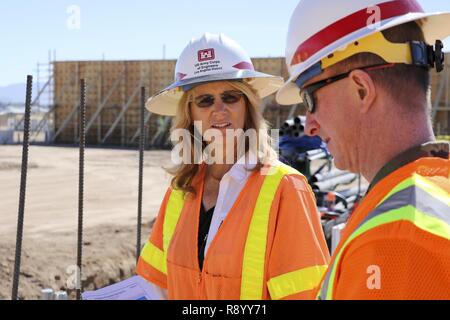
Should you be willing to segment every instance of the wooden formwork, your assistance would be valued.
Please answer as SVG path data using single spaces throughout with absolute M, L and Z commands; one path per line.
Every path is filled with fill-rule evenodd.
M 57 135 L 54 142 L 67 143 L 76 143 L 78 136 L 78 113 L 77 108 L 79 101 L 79 79 L 85 79 L 87 84 L 86 101 L 87 109 L 86 116 L 88 129 L 86 140 L 88 144 L 137 145 L 138 139 L 133 139 L 138 131 L 139 121 L 140 87 L 145 86 L 147 97 L 155 94 L 173 82 L 175 60 L 148 60 L 144 61 L 78 61 L 54 62 L 55 131 Z M 450 98 L 450 79 L 445 81 L 445 77 L 450 78 L 450 54 L 447 54 L 446 72 L 440 74 L 432 73 L 432 102 L 435 103 L 437 92 L 442 91 L 439 97 L 439 105 L 435 117 L 435 128 L 449 131 L 450 113 L 443 108 L 449 108 Z M 264 100 L 264 116 L 273 127 L 279 127 L 289 115 L 298 115 L 304 111 L 300 108 L 293 110 L 290 106 L 280 108 L 275 101 L 275 94 Z M 284 58 L 253 58 L 253 62 L 256 70 L 263 72 L 288 78 L 288 73 Z M 146 129 L 147 141 L 151 141 L 158 129 L 158 122 L 162 123 L 160 117 L 156 115 L 151 115 Z M 439 90 L 443 82 L 448 87 Z
M 55 124 L 56 142 L 67 143 L 75 143 L 78 135 L 78 112 L 72 113 L 78 105 L 79 93 L 79 81 L 84 78 L 87 84 L 86 99 L 86 111 L 87 127 L 86 140 L 88 144 L 98 144 L 102 143 L 118 145 L 128 145 L 138 129 L 140 110 L 140 87 L 145 86 L 147 96 L 154 94 L 172 82 L 175 63 L 174 59 L 161 61 L 90 61 L 68 62 L 55 62 Z M 148 124 L 147 135 L 150 139 L 156 131 L 157 116 L 152 116 Z M 112 124 L 115 124 L 114 130 L 109 132 Z M 65 84 L 69 84 L 68 88 L 64 88 Z M 117 121 L 120 114 L 119 123 Z

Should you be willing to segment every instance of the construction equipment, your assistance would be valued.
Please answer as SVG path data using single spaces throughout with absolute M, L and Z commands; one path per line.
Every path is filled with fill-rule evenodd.
M 324 180 L 320 182 L 318 182 L 312 185 L 313 190 L 321 191 L 328 190 L 335 190 L 338 185 L 343 184 L 347 184 L 351 183 L 356 180 L 357 176 L 356 174 L 352 173 L 344 173 L 344 174 Z
M 280 151 L 280 160 L 285 163 L 295 168 L 304 174 L 309 180 L 312 175 L 311 172 L 311 161 L 322 159 L 327 160 L 327 165 L 331 168 L 331 157 L 326 148 L 326 144 L 318 137 L 311 137 L 304 134 L 306 118 L 304 117 L 295 117 L 284 122 L 280 131 L 279 149 Z
M 280 136 L 284 136 L 299 137 L 303 135 L 304 133 L 306 118 L 302 116 L 298 116 L 294 118 L 287 120 L 283 125 L 280 131 Z

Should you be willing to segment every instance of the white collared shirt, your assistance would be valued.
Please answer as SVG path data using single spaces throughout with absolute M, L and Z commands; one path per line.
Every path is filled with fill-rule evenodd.
M 210 245 L 216 235 L 218 230 L 230 211 L 252 172 L 251 170 L 256 166 L 256 156 L 251 152 L 248 153 L 247 161 L 245 161 L 245 155 L 236 162 L 231 168 L 222 178 L 219 185 L 219 191 L 208 234 L 204 254 L 205 258 Z

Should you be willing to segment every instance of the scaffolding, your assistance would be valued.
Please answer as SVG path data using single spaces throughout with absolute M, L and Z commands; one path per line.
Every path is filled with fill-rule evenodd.
M 50 142 L 50 138 L 53 133 L 54 125 L 54 117 L 53 119 L 54 111 L 54 75 L 53 64 L 56 59 L 56 51 L 49 50 L 48 55 L 48 61 L 44 63 L 37 62 L 36 77 L 37 95 L 32 106 L 35 106 L 39 111 L 46 110 L 45 114 L 38 124 L 35 131 L 30 133 L 30 143 L 42 143 L 47 144 Z M 42 103 L 42 99 L 46 97 L 45 104 Z M 40 137 L 42 132 L 44 134 L 44 138 Z
M 33 99 L 30 104 L 31 110 L 32 124 L 30 130 L 30 143 L 42 143 L 46 144 L 50 142 L 49 137 L 51 136 L 53 127 L 53 113 L 54 76 L 53 63 L 56 54 L 55 51 L 49 51 L 47 63 L 37 63 L 36 74 L 36 85 Z M 21 140 L 21 132 L 23 129 L 25 115 L 17 112 L 17 120 L 14 120 L 13 127 L 9 128 L 3 138 L 0 138 L 0 144 L 12 143 L 16 143 Z M 16 134 L 18 138 L 16 140 Z

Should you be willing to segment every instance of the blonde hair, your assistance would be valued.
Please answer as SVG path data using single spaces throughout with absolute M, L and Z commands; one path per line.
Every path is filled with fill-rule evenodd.
M 261 169 L 263 165 L 269 163 L 278 158 L 276 151 L 271 146 L 272 141 L 268 133 L 269 128 L 268 124 L 259 111 L 262 102 L 253 89 L 247 84 L 239 81 L 225 81 L 223 82 L 242 92 L 246 99 L 246 117 L 243 130 L 254 129 L 260 134 L 257 137 L 257 143 L 259 147 L 256 166 L 250 171 L 257 171 Z M 171 181 L 172 188 L 184 191 L 186 193 L 196 194 L 196 190 L 191 185 L 194 177 L 199 171 L 199 159 L 194 159 L 195 155 L 201 155 L 206 145 L 203 141 L 201 152 L 195 152 L 191 147 L 190 164 L 183 163 L 171 168 L 165 168 L 168 173 L 174 176 Z M 189 145 L 194 146 L 194 123 L 191 115 L 190 104 L 192 97 L 192 90 L 185 92 L 178 106 L 176 115 L 172 123 L 171 132 L 178 129 L 182 129 L 189 130 L 191 140 Z M 189 143 L 184 141 L 182 143 Z

